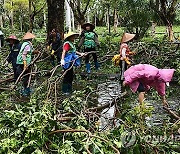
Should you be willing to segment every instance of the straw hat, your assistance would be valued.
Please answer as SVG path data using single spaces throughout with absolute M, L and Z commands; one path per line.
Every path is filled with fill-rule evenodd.
M 19 42 L 19 41 L 15 35 L 13 35 L 9 36 L 6 40 L 8 42 L 10 42 L 10 40 L 15 40 L 13 41 Z
M 27 40 L 35 38 L 35 35 L 29 32 L 28 32 L 24 35 L 23 40 Z
M 94 25 L 90 23 L 85 23 L 80 27 L 83 28 L 85 30 L 87 26 L 90 26 L 92 30 L 95 28 L 95 25 Z
M 121 40 L 122 44 L 124 42 L 128 42 L 129 41 L 135 37 L 135 34 L 125 33 L 124 33 Z
M 68 32 L 68 33 L 64 35 L 64 40 L 65 40 L 73 36 L 79 36 L 79 34 L 74 32 Z

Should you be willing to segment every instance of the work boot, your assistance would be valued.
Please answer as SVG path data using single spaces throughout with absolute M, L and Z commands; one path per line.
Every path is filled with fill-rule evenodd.
M 72 91 L 72 85 L 68 83 L 63 83 L 62 86 L 62 91 L 65 95 L 69 95 Z
M 95 62 L 95 69 L 98 70 L 99 70 L 99 63 L 97 62 Z
M 90 71 L 91 73 L 90 68 L 90 64 L 88 62 L 86 65 L 86 71 L 89 75 Z
M 55 62 L 56 61 L 52 60 L 50 61 L 53 67 L 55 67 Z
M 26 88 L 23 88 L 25 89 L 20 92 L 22 96 L 29 96 L 31 92 L 31 91 L 30 87 Z

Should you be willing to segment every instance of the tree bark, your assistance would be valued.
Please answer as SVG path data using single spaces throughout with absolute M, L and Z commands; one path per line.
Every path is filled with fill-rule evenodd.
M 118 22 L 117 9 L 115 7 L 114 12 L 114 31 L 116 34 L 117 30 Z
M 63 34 L 64 30 L 64 2 L 66 1 L 62 0 L 47 0 L 48 10 L 48 22 L 47 29 L 47 33 L 48 35 L 50 31 L 55 28 L 56 29 L 62 34 Z

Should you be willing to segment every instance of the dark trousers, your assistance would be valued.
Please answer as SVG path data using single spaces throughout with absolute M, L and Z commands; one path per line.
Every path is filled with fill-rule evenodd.
M 61 50 L 57 50 L 54 54 L 54 55 L 51 55 L 51 59 L 50 59 L 53 66 L 55 66 L 55 57 L 56 55 L 57 61 L 57 63 L 60 64 L 61 58 Z
M 86 64 L 90 62 L 89 61 L 90 55 L 92 55 L 94 60 L 94 63 L 98 62 L 97 61 L 97 54 L 95 53 L 91 53 L 91 54 L 87 54 L 85 57 L 85 62 Z M 95 48 L 85 48 L 84 51 L 85 52 L 95 51 Z
M 121 60 L 120 63 L 120 79 L 122 83 L 124 79 L 124 73 L 127 69 L 127 63 L 125 61 Z
M 27 68 L 23 74 L 24 78 L 23 76 L 23 87 L 26 88 L 27 88 L 30 74 L 27 73 L 30 73 L 30 68 Z M 19 75 L 23 72 L 24 66 L 23 64 L 18 64 L 17 67 L 16 72 L 16 74 L 19 78 Z M 27 76 L 27 74 L 28 74 L 28 75 Z M 25 76 L 24 77 L 24 75 L 25 75 Z
M 14 80 L 18 80 L 17 79 L 19 75 L 17 73 L 17 67 L 18 65 L 16 63 L 16 59 L 11 62 L 12 64 L 14 75 Z
M 64 93 L 68 93 L 72 92 L 72 84 L 74 76 L 73 67 L 71 67 L 71 69 L 67 71 L 63 79 L 62 88 L 62 92 Z M 65 71 L 68 69 L 63 70 Z

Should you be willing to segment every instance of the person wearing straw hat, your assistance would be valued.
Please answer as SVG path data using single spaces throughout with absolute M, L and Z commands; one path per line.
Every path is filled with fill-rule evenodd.
M 24 35 L 23 39 L 24 41 L 21 47 L 19 54 L 18 53 L 16 64 L 17 62 L 17 71 L 18 77 L 23 71 L 24 69 L 24 73 L 23 84 L 24 90 L 22 91 L 22 95 L 26 96 L 30 95 L 31 89 L 30 91 L 30 87 L 28 87 L 28 85 L 29 75 L 25 75 L 26 74 L 30 73 L 30 67 L 29 69 L 28 64 L 29 66 L 32 60 L 32 54 L 33 52 L 32 39 L 36 38 L 35 37 L 35 35 L 29 32 L 28 32 Z
M 9 63 L 11 63 L 13 68 L 14 75 L 14 79 L 15 81 L 18 77 L 17 72 L 17 67 L 16 60 L 17 62 L 17 57 L 19 53 L 21 46 L 20 42 L 15 35 L 13 35 L 9 36 L 6 40 L 9 44 L 10 49 L 10 53 L 7 58 L 5 65 L 5 66 Z
M 63 50 L 61 58 L 61 65 L 63 68 L 65 72 L 64 78 L 63 79 L 62 88 L 62 92 L 65 94 L 70 94 L 70 93 L 72 90 L 72 85 L 74 74 L 73 70 L 73 66 L 77 66 L 76 67 L 80 66 L 80 60 L 78 55 L 82 56 L 86 55 L 83 53 L 79 53 L 81 52 L 76 51 L 76 48 L 74 44 L 73 43 L 75 39 L 75 38 L 79 36 L 79 34 L 72 32 L 68 32 L 68 33 L 64 35 L 64 39 Z
M 120 77 L 121 85 L 122 85 L 124 78 L 124 71 L 128 68 L 128 64 L 130 67 L 131 62 L 130 61 L 130 55 L 133 55 L 134 53 L 135 52 L 131 52 L 128 46 L 128 42 L 132 40 L 135 36 L 135 34 L 125 33 L 124 33 L 121 40 L 120 51 L 119 49 L 120 55 L 120 68 L 121 66 Z
M 83 30 L 80 36 L 80 41 L 78 45 L 78 48 L 79 50 L 82 45 L 84 46 L 84 51 L 85 53 L 89 52 L 93 52 L 90 54 L 86 54 L 85 58 L 86 72 L 89 73 L 91 72 L 90 67 L 89 59 L 91 54 L 92 54 L 94 61 L 95 69 L 98 70 L 99 68 L 99 64 L 97 60 L 97 55 L 95 51 L 96 51 L 96 47 L 99 47 L 99 43 L 97 34 L 93 31 L 95 27 L 93 24 L 89 23 L 86 23 L 82 25 L 82 28 Z
M 51 60 L 50 60 L 52 65 L 55 66 L 55 55 L 57 58 L 57 64 L 60 64 L 61 57 L 62 47 L 62 41 L 60 33 L 55 29 L 52 29 L 52 30 L 49 36 L 48 46 L 47 48 L 51 53 Z

